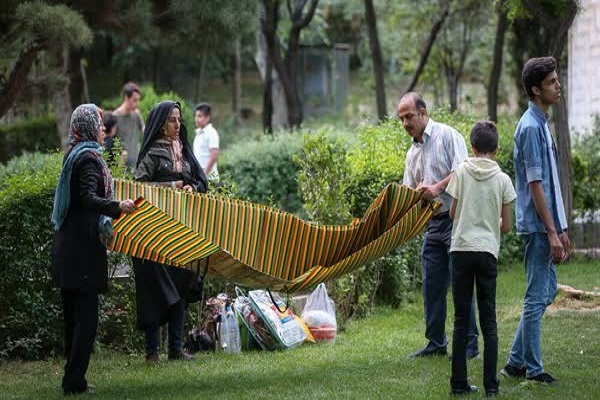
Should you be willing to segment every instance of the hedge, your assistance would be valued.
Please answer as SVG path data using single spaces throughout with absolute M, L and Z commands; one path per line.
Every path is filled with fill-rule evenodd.
M 0 125 L 0 163 L 4 163 L 14 157 L 22 154 L 25 152 L 44 152 L 59 149 L 61 145 L 59 135 L 57 130 L 55 116 L 48 115 L 43 117 L 35 118 L 9 125 Z

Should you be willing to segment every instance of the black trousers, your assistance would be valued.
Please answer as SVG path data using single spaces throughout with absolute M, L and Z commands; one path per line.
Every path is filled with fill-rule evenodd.
M 470 315 L 471 302 L 475 284 L 480 325 L 484 341 L 484 386 L 486 390 L 498 389 L 499 383 L 496 372 L 498 353 L 498 343 L 496 313 L 496 294 L 497 260 L 491 253 L 483 252 L 451 252 L 451 259 L 453 284 L 452 286 L 455 315 L 452 350 L 452 366 L 451 387 L 457 389 L 463 389 L 468 385 L 467 378 L 467 364 L 466 360 L 467 332 L 468 328 L 472 322 Z
M 62 387 L 65 394 L 73 394 L 85 391 L 87 388 L 87 382 L 85 378 L 98 327 L 98 294 L 62 289 L 61 292 L 62 297 L 65 329 L 64 331 L 66 363 L 64 369 L 65 373 L 62 382 Z

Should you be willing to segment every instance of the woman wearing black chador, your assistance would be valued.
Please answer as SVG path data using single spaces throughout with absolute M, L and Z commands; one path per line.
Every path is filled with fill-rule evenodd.
M 159 362 L 159 327 L 168 322 L 168 360 L 188 360 L 192 358 L 183 351 L 183 331 L 186 303 L 185 299 L 191 285 L 195 279 L 195 274 L 191 271 L 145 260 L 135 259 L 133 263 L 135 275 L 138 327 L 145 331 L 146 355 L 146 362 Z M 193 153 L 187 139 L 187 130 L 182 123 L 180 103 L 171 101 L 163 101 L 153 107 L 149 114 L 134 176 L 137 181 L 193 192 L 207 192 L 207 180 Z

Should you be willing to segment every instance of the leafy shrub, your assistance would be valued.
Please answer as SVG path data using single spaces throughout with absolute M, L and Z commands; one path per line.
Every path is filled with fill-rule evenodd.
M 347 195 L 349 184 L 350 169 L 345 161 L 346 147 L 340 140 L 332 140 L 326 136 L 326 132 L 322 131 L 315 135 L 304 134 L 301 153 L 294 156 L 294 160 L 301 169 L 302 173 L 298 175 L 298 182 L 304 201 L 304 207 L 310 219 L 325 224 L 342 224 L 349 223 L 352 217 L 350 211 L 352 198 Z M 324 192 L 323 188 L 328 188 Z
M 591 130 L 581 135 L 574 141 L 573 150 L 574 189 L 573 196 L 573 201 L 574 207 L 580 214 L 588 211 L 600 209 L 600 114 L 594 115 L 594 122 Z
M 503 171 L 509 175 L 514 181 L 513 148 L 514 141 L 513 139 L 517 121 L 505 119 L 501 118 L 496 125 L 499 136 L 499 149 L 496 155 L 496 160 Z M 464 136 L 468 150 L 471 157 L 473 155 L 470 143 L 470 133 L 473 126 L 477 121 L 481 119 L 474 116 L 456 113 L 452 113 L 447 109 L 436 109 L 430 115 L 435 121 L 444 123 L 454 128 Z
M 45 152 L 55 150 L 61 146 L 54 116 L 48 115 L 49 116 L 31 119 L 9 125 L 0 125 L 0 163 L 5 162 L 16 156 L 20 155 L 24 152 Z
M 299 153 L 301 148 L 301 136 L 283 133 L 271 137 L 263 136 L 248 142 L 239 142 L 229 147 L 219 158 L 219 171 L 229 175 L 231 180 L 236 184 L 240 197 L 257 203 L 273 205 L 289 212 L 302 213 L 302 203 L 298 194 L 298 183 L 296 179 L 299 167 L 293 161 L 294 155 Z
M 0 191 L 0 294 L 0 357 L 40 358 L 57 352 L 61 345 L 61 312 L 59 291 L 52 287 L 49 280 L 50 257 L 53 235 L 50 218 L 57 179 L 61 164 L 60 155 L 55 154 L 33 175 L 28 170 L 6 178 Z
M 18 174 L 22 174 L 31 173 L 43 169 L 46 164 L 53 161 L 57 154 L 34 152 L 36 153 L 25 152 L 21 155 L 13 158 L 5 164 L 0 164 L 0 189 L 2 186 L 2 182 L 9 177 Z
M 404 170 L 405 156 L 410 146 L 410 138 L 404 131 L 400 123 L 396 120 L 389 120 L 378 125 L 371 125 L 360 127 L 356 141 L 349 142 L 350 146 L 346 160 L 349 166 L 352 176 L 350 192 L 353 199 L 352 212 L 355 217 L 361 217 L 373 200 L 388 183 L 395 182 L 402 182 Z
M 404 155 L 408 146 L 408 140 L 394 120 L 375 126 L 362 126 L 355 137 L 349 134 L 342 136 L 321 132 L 316 135 L 304 135 L 302 152 L 295 158 L 300 168 L 298 179 L 307 214 L 315 221 L 328 224 L 344 224 L 349 222 L 352 217 L 362 217 L 368 206 L 388 183 L 401 180 L 404 167 Z M 330 293 L 338 308 L 338 312 L 343 320 L 366 315 L 376 302 L 397 305 L 407 291 L 411 280 L 408 266 L 412 257 L 405 254 L 407 249 L 401 248 L 332 282 L 329 286 Z

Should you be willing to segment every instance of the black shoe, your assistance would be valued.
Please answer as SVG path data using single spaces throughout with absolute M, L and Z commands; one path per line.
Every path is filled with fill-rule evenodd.
M 411 358 L 423 357 L 434 356 L 446 356 L 447 354 L 447 348 L 445 347 L 441 347 L 433 349 L 430 349 L 426 347 L 410 355 Z
M 145 359 L 146 363 L 152 364 L 154 363 L 158 363 L 159 361 L 159 354 L 157 353 L 148 353 L 147 355 L 146 353 Z
M 522 368 L 515 367 L 509 364 L 507 364 L 501 369 L 500 374 L 508 378 L 525 378 L 526 376 L 526 368 L 524 367 L 520 367 Z
M 552 384 L 558 382 L 557 379 L 556 379 L 549 374 L 547 373 L 541 373 L 537 375 L 532 377 L 528 377 L 527 379 L 531 381 L 536 381 L 542 383 Z
M 493 397 L 501 395 L 499 389 L 490 389 L 486 390 L 486 397 Z
M 451 388 L 450 394 L 454 396 L 466 395 L 478 392 L 479 390 L 477 386 L 471 385 L 469 385 L 464 388 Z
M 182 349 L 175 349 L 173 350 L 169 350 L 168 354 L 168 358 L 171 362 L 173 360 L 182 361 L 192 361 L 194 357 L 190 355 Z

